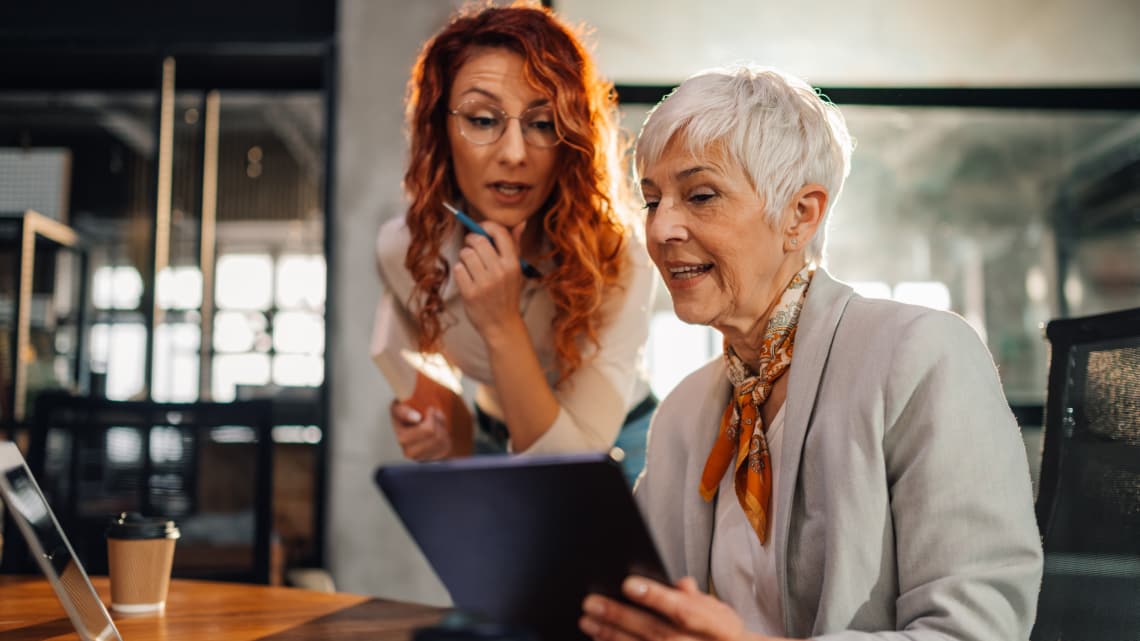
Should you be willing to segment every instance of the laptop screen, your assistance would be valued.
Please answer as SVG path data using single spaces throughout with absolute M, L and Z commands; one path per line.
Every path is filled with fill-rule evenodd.
M 15 444 L 8 442 L 0 442 L 0 494 L 11 513 L 13 520 L 24 537 L 31 553 L 47 578 L 81 638 L 85 641 L 122 640 L 98 595 L 55 518 Z

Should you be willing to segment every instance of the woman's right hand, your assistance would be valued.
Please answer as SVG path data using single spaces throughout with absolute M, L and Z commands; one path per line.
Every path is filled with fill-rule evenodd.
M 443 411 L 433 405 L 428 407 L 426 412 L 420 412 L 410 405 L 399 401 L 393 401 L 390 407 L 390 414 L 394 433 L 405 457 L 418 461 L 430 461 L 446 458 L 452 454 L 452 440 L 447 424 L 447 418 Z
M 485 342 L 495 342 L 492 336 L 506 334 L 530 341 L 520 311 L 520 299 L 524 281 L 519 262 L 519 247 L 527 222 L 521 223 L 510 229 L 491 221 L 484 221 L 483 225 L 490 238 L 472 233 L 465 235 L 465 246 L 459 251 L 459 261 L 453 266 L 454 280 L 464 304 L 465 314 Z

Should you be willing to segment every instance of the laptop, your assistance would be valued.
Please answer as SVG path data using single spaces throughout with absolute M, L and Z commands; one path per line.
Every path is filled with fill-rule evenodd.
M 25 540 L 32 555 L 48 580 L 82 641 L 122 641 L 119 633 L 34 479 L 16 445 L 11 442 L 0 442 L 0 496 Z
M 375 475 L 376 482 L 450 594 L 456 608 L 480 621 L 516 626 L 543 639 L 584 638 L 578 630 L 582 601 L 589 591 L 621 599 L 620 584 L 631 573 L 670 583 L 654 543 L 622 474 L 619 463 L 604 453 L 546 456 L 489 455 L 429 463 L 403 463 L 380 467 Z

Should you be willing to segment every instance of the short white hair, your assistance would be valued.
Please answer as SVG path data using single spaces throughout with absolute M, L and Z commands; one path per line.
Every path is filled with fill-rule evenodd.
M 639 174 L 658 161 L 668 145 L 676 139 L 684 143 L 686 152 L 703 155 L 718 144 L 746 171 L 764 204 L 769 224 L 776 227 L 780 212 L 796 192 L 807 184 L 816 183 L 826 188 L 829 196 L 823 219 L 805 254 L 811 262 L 823 262 L 828 216 L 849 172 L 853 143 L 840 110 L 803 80 L 779 70 L 751 65 L 706 70 L 691 76 L 666 97 L 647 116 L 636 145 L 636 167 Z

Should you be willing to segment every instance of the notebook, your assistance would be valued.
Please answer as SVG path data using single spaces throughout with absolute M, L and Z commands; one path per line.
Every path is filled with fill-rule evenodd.
M 391 387 L 396 398 L 402 400 L 410 399 L 415 391 L 418 374 L 426 375 L 458 395 L 464 393 L 456 372 L 440 354 L 420 354 L 405 320 L 401 318 L 391 293 L 386 293 L 377 308 L 370 348 L 373 360 Z
M 655 546 L 616 461 L 604 453 L 548 456 L 481 456 L 430 463 L 395 464 L 378 468 L 375 477 L 379 486 L 461 611 L 491 622 L 515 625 L 535 632 L 542 639 L 582 638 L 577 628 L 582 601 L 589 591 L 620 598 L 620 582 L 631 573 L 670 583 Z
M 0 442 L 0 495 L 37 563 L 47 578 L 82 641 L 122 641 L 119 633 L 52 512 L 16 445 L 10 442 Z

